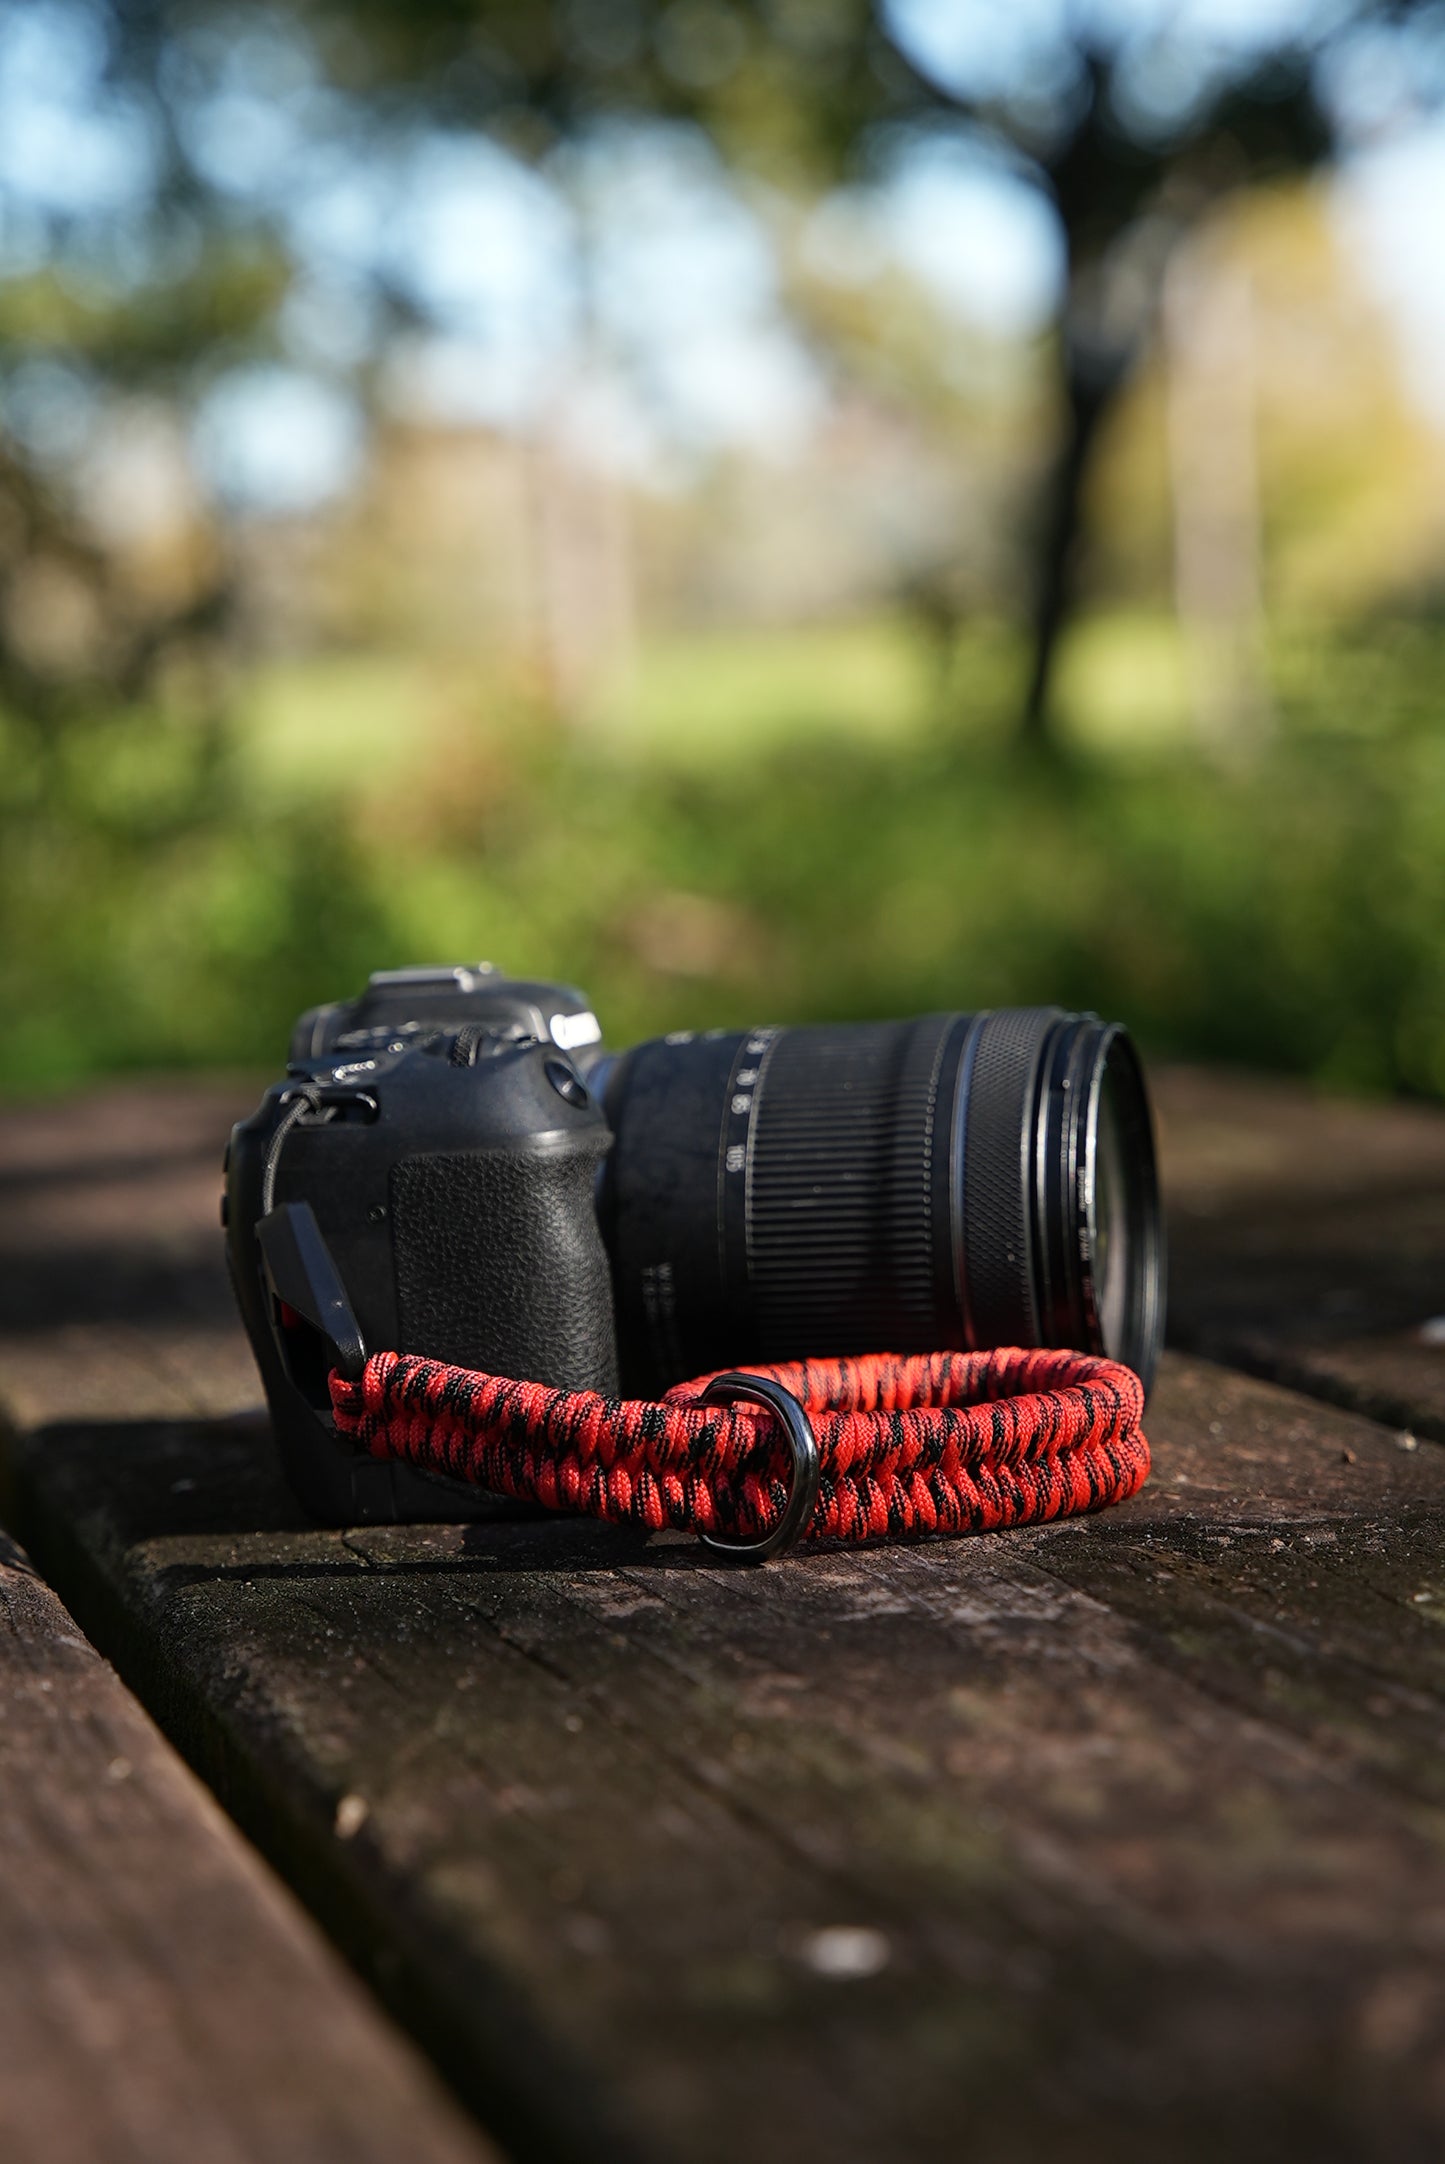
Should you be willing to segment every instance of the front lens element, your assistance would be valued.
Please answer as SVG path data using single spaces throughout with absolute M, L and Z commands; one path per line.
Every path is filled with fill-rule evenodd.
M 1101 1088 L 1095 1146 L 1092 1223 L 1090 1229 L 1094 1293 L 1103 1348 L 1112 1357 L 1121 1357 L 1128 1316 L 1127 1172 L 1113 1079 L 1106 1072 Z
M 1084 1285 L 1093 1341 L 1102 1352 L 1134 1368 L 1149 1388 L 1162 1346 L 1165 1302 L 1165 1240 L 1157 1184 L 1152 1119 L 1143 1071 L 1132 1043 L 1122 1029 L 1098 1029 L 1082 1192 Z

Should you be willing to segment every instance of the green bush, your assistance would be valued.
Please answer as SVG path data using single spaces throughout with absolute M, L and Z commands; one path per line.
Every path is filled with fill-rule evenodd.
M 273 1065 L 300 1006 L 357 987 L 372 966 L 472 954 L 585 983 L 616 1042 L 658 1028 L 1055 999 L 1125 1017 L 1153 1050 L 1305 1072 L 1351 1087 L 1445 1095 L 1445 737 L 1434 724 L 1435 637 L 1423 632 L 1399 645 L 1282 664 L 1281 731 L 1246 772 L 1222 772 L 1186 751 L 1031 762 L 1009 754 L 994 729 L 884 741 L 858 735 L 760 743 L 747 763 L 672 763 L 562 734 L 523 714 L 478 730 L 479 754 L 421 744 L 405 783 L 283 794 L 231 747 L 143 713 L 72 728 L 60 750 L 11 732 L 0 811 L 0 984 L 7 1015 L 0 1084 L 29 1089 L 129 1067 Z

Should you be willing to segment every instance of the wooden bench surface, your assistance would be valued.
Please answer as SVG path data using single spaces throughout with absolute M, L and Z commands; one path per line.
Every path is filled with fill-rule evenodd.
M 7 1117 L 0 1140 L 0 1397 L 8 1416 L 2 1517 L 178 1746 L 512 2154 L 573 2159 L 1065 2160 L 1431 2158 L 1445 2145 L 1445 1456 L 1445 1352 L 1425 1323 L 1445 1311 L 1445 1118 L 1422 1108 L 1334 1104 L 1281 1085 L 1179 1071 L 1160 1079 L 1180 1339 L 1150 1408 L 1155 1477 L 1133 1503 L 1096 1517 L 997 1537 L 801 1555 L 759 1573 L 721 1567 L 694 1544 L 566 1521 L 333 1532 L 307 1527 L 282 1485 L 222 1273 L 216 1224 L 219 1142 L 248 1089 L 126 1087 Z
M 483 2164 L 496 2153 L 464 2120 L 433 2075 L 387 2024 L 309 1921 L 226 1820 L 10 1539 L 0 1533 L 0 2154 L 12 2164 L 395 2164 L 398 2155 L 432 2164 Z

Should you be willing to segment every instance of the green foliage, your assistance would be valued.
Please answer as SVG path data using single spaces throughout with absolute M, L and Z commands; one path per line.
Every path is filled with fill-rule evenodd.
M 1014 756 L 985 720 L 883 740 L 877 730 L 752 730 L 749 757 L 705 757 L 705 729 L 679 762 L 602 737 L 569 739 L 524 710 L 413 738 L 410 760 L 373 779 L 363 759 L 277 774 L 241 740 L 229 750 L 149 713 L 113 716 L 68 738 L 64 760 L 42 763 L 19 735 L 0 748 L 0 988 L 7 1016 L 0 1081 L 24 1089 L 121 1068 L 209 1064 L 273 1068 L 297 1009 L 358 986 L 372 966 L 479 953 L 588 986 L 615 1041 L 665 1027 L 1055 999 L 1120 1015 L 1157 1051 L 1304 1071 L 1347 1086 L 1445 1095 L 1445 745 L 1431 719 L 1445 633 L 1425 625 L 1406 635 L 1284 654 L 1280 734 L 1247 771 L 1223 773 L 1177 747 L 1035 765 Z M 680 670 L 678 729 L 689 720 Z
M 208 373 L 276 344 L 274 319 L 287 294 L 292 272 L 278 248 L 260 236 L 217 237 L 197 264 L 137 287 L 92 264 L 81 270 L 53 265 L 0 281 L 0 350 L 59 358 L 77 368 L 95 372 L 114 389 L 168 390 L 190 372 Z

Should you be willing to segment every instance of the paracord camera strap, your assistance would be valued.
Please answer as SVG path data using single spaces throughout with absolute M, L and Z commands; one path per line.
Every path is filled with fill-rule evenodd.
M 676 1386 L 659 1402 L 626 1401 L 504 1378 L 391 1351 L 371 1354 L 355 1381 L 332 1372 L 330 1391 L 337 1432 L 374 1454 L 564 1512 L 645 1528 L 694 1531 L 711 1547 L 743 1560 L 763 1561 L 803 1538 L 858 1540 L 920 1533 L 961 1534 L 1040 1522 L 1104 1506 L 1134 1494 L 1148 1476 L 1151 1452 L 1140 1427 L 1144 1391 L 1134 1372 L 1117 1363 L 1071 1351 L 1008 1349 L 810 1361 L 719 1374 Z

